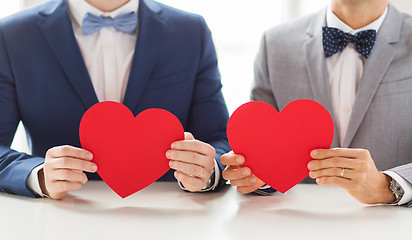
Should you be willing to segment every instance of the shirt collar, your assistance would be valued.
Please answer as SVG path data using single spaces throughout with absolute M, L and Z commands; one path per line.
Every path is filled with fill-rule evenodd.
M 111 12 L 103 12 L 93 6 L 84 0 L 67 0 L 68 7 L 69 11 L 77 24 L 78 24 L 81 28 L 83 19 L 86 13 L 89 12 L 95 15 L 99 16 L 110 17 L 114 18 L 122 14 L 128 13 L 131 12 L 138 12 L 139 0 L 131 0 L 127 3 L 119 8 Z
M 376 31 L 377 33 L 381 26 L 386 16 L 388 11 L 388 7 L 386 8 L 384 12 L 378 19 L 366 26 L 359 29 L 353 29 L 342 21 L 332 12 L 331 5 L 329 4 L 327 9 L 326 18 L 326 22 L 328 27 L 338 28 L 339 29 L 345 32 L 349 33 L 353 35 L 361 31 L 369 30 L 371 29 Z

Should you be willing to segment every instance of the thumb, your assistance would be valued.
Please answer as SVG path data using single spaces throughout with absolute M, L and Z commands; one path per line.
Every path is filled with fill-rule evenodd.
M 194 136 L 189 132 L 185 132 L 184 134 L 185 136 L 185 140 L 195 140 Z

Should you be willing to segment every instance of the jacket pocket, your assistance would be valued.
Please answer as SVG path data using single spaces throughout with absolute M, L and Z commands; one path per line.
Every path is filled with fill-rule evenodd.
M 186 72 L 185 70 L 177 72 L 160 76 L 155 76 L 151 78 L 148 82 L 145 89 L 149 89 L 162 88 L 170 86 L 175 85 L 186 80 Z
M 382 81 L 378 88 L 376 93 L 375 96 L 385 96 L 397 94 L 401 94 L 405 93 L 412 92 L 412 78 L 404 78 L 406 79 L 402 79 L 393 81 Z

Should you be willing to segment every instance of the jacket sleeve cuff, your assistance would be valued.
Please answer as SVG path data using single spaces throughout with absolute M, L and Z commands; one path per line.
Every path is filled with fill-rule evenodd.
M 49 197 L 49 196 L 43 193 L 41 189 L 38 176 L 38 172 L 43 169 L 44 164 L 40 164 L 32 170 L 28 178 L 27 179 L 26 184 L 29 190 L 30 190 L 38 197 Z
M 260 195 L 269 196 L 278 191 L 276 190 L 270 186 L 266 184 L 265 185 L 254 191 L 253 193 L 259 194 Z
M 401 205 L 406 204 L 412 201 L 412 184 L 406 180 L 398 174 L 392 171 L 388 170 L 383 172 L 381 172 L 389 176 L 399 183 L 399 185 L 403 188 L 404 192 L 404 194 L 403 196 L 397 204 L 397 205 Z

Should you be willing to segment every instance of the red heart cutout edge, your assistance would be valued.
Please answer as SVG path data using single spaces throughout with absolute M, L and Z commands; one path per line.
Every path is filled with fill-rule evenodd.
M 312 100 L 306 99 L 301 99 L 291 102 L 285 106 L 280 113 L 271 105 L 266 103 L 257 101 L 244 104 L 237 109 L 232 115 L 229 120 L 227 128 L 227 134 L 230 145 L 234 153 L 242 155 L 246 158 L 244 165 L 250 168 L 253 174 L 275 189 L 284 193 L 303 180 L 309 173 L 307 166 L 308 162 L 312 160 L 310 152 L 315 149 L 326 149 L 330 148 L 334 134 L 334 130 L 333 119 L 327 110 L 320 104 Z
M 107 185 L 120 196 L 124 198 L 146 187 L 156 181 L 170 169 L 168 160 L 165 155 L 166 151 L 169 150 L 172 143 L 184 139 L 184 130 L 178 118 L 166 110 L 154 108 L 148 109 L 140 113 L 135 118 L 132 112 L 124 105 L 116 102 L 107 101 L 98 103 L 89 108 L 83 116 L 80 124 L 79 131 L 80 141 L 83 148 L 89 151 L 93 154 L 93 162 L 97 164 L 98 168 L 97 172 Z

